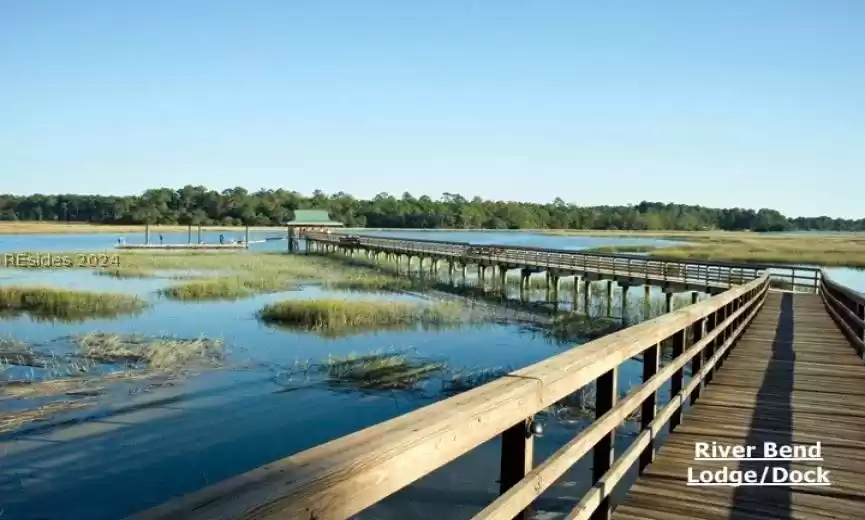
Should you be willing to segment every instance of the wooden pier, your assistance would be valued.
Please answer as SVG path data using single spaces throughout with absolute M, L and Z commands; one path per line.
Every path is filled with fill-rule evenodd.
M 626 500 L 615 509 L 614 520 L 672 520 L 750 518 L 783 519 L 862 518 L 865 485 L 865 365 L 824 308 L 819 295 L 770 292 L 763 307 L 696 405 L 686 413 L 682 424 L 665 441 L 655 460 L 631 489 Z M 688 469 L 696 478 L 702 470 L 715 472 L 726 466 L 731 470 L 754 471 L 760 478 L 765 468 L 778 468 L 779 478 L 792 471 L 814 471 L 818 467 L 828 471 L 829 486 L 821 487 L 819 482 L 804 486 L 687 486 Z M 714 442 L 724 446 L 755 446 L 753 456 L 760 457 L 766 442 L 780 446 L 821 444 L 821 461 L 695 461 L 695 445 Z M 776 475 L 765 475 L 769 483 Z
M 206 243 L 200 244 L 195 243 L 183 244 L 119 244 L 115 245 L 115 249 L 128 250 L 231 250 L 246 249 L 248 246 L 244 243 L 238 243 L 210 244 Z
M 761 272 L 774 268 L 773 282 L 784 282 L 785 287 L 810 291 L 816 290 L 818 279 L 818 269 L 767 264 L 652 258 L 623 254 L 585 252 L 577 250 L 559 250 L 522 246 L 468 243 L 369 236 L 357 236 L 350 242 L 341 234 L 306 233 L 307 251 L 330 253 L 339 252 L 352 255 L 362 253 L 374 258 L 383 255 L 395 260 L 398 270 L 404 265 L 407 270 L 416 259 L 420 270 L 424 270 L 424 262 L 430 271 L 438 270 L 439 262 L 446 262 L 450 273 L 461 271 L 464 278 L 467 266 L 476 267 L 479 280 L 503 281 L 509 271 L 519 270 L 521 275 L 521 289 L 528 284 L 528 276 L 542 272 L 546 273 L 547 284 L 553 294 L 557 293 L 560 279 L 573 276 L 577 282 L 605 279 L 617 283 L 624 288 L 636 285 L 651 285 L 660 287 L 666 292 L 700 291 L 715 294 L 758 277 Z
M 631 271 L 619 272 L 622 257 L 595 261 L 577 252 L 534 252 L 547 269 L 600 274 L 663 284 L 672 265 L 673 285 L 726 283 L 728 288 L 710 298 L 574 348 L 469 391 L 239 475 L 133 516 L 137 519 L 266 519 L 341 520 L 351 518 L 500 434 L 501 438 L 500 495 L 472 518 L 479 520 L 531 519 L 533 503 L 583 457 L 592 457 L 592 487 L 581 497 L 575 497 L 571 512 L 544 518 L 591 519 L 797 519 L 860 518 L 865 495 L 865 369 L 862 359 L 865 324 L 865 296 L 832 281 L 821 271 L 804 273 L 806 280 L 814 276 L 816 293 L 794 293 L 770 288 L 774 276 L 766 266 L 754 270 L 752 279 L 733 279 L 734 272 L 747 277 L 745 268 L 720 263 L 644 260 L 625 263 Z M 592 383 L 596 387 L 595 421 L 545 460 L 533 460 L 533 439 L 538 430 L 536 414 Z M 812 470 L 818 465 L 829 471 L 829 486 L 776 485 L 765 487 L 688 486 L 689 468 L 717 470 L 725 465 L 732 469 L 752 469 L 760 476 L 766 466 Z M 820 460 L 776 460 L 694 461 L 697 442 L 731 446 L 820 443 Z M 480 259 L 468 256 L 466 246 L 432 245 L 428 259 L 451 247 L 454 261 L 527 263 L 529 256 L 499 251 Z M 619 365 L 635 358 L 643 359 L 643 381 L 621 397 L 616 386 Z M 615 431 L 637 410 L 641 429 L 625 452 L 616 454 L 613 441 Z M 634 467 L 640 476 L 621 503 L 612 503 L 612 491 Z M 673 360 L 661 365 L 661 348 L 672 348 Z M 662 402 L 658 391 L 669 386 L 669 400 Z M 670 431 L 661 447 L 660 433 Z M 797 286 L 795 267 L 789 278 Z M 617 271 L 610 275 L 602 261 Z

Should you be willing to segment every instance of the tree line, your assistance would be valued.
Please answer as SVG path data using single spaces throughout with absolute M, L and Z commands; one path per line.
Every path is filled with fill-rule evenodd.
M 669 230 L 731 230 L 774 231 L 808 230 L 831 231 L 865 231 L 865 219 L 842 219 L 823 216 L 789 218 L 772 209 L 714 208 L 691 205 L 651 202 L 617 206 L 581 206 L 565 203 L 560 197 L 547 204 L 483 200 L 479 196 L 468 200 L 459 194 L 445 193 L 435 201 L 427 195 L 416 197 L 407 192 L 398 197 L 383 192 L 369 200 L 357 199 L 343 192 L 329 195 L 317 190 L 310 196 L 282 189 L 251 192 L 239 187 L 218 192 L 201 186 L 186 186 L 176 190 L 167 188 L 151 189 L 137 196 L 67 195 L 0 195 L 0 220 L 82 222 L 105 224 L 156 224 L 249 225 L 258 226 L 281 225 L 290 220 L 295 209 L 326 209 L 334 220 L 340 220 L 350 227 L 423 228 Z

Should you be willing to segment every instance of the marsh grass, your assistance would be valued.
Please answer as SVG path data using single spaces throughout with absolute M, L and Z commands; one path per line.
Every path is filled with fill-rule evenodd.
M 329 288 L 368 291 L 406 291 L 415 287 L 414 282 L 381 272 L 372 271 L 369 264 L 347 263 L 331 257 L 311 255 L 292 255 L 276 253 L 252 253 L 244 252 L 184 252 L 180 253 L 148 252 L 123 253 L 120 258 L 120 275 L 138 276 L 143 275 L 158 276 L 160 271 L 193 271 L 197 272 L 182 283 L 177 283 L 159 291 L 162 296 L 169 299 L 181 301 L 233 300 L 260 294 L 293 290 L 303 283 L 320 283 Z M 174 279 L 183 278 L 175 274 Z
M 451 302 L 443 302 L 435 304 L 421 304 L 381 301 L 328 300 L 291 300 L 265 305 L 258 314 L 264 323 L 291 327 L 326 334 L 338 334 L 353 331 L 363 331 L 415 325 L 449 325 L 459 323 L 463 317 L 462 308 L 459 304 Z
M 395 292 L 404 292 L 418 290 L 423 290 L 425 286 L 413 280 L 373 274 L 364 276 L 352 276 L 346 279 L 342 280 L 333 281 L 325 283 L 325 287 L 329 289 L 339 290 L 362 291 L 378 292 L 382 291 Z
M 672 234 L 668 232 L 642 234 L 644 236 L 666 239 L 687 240 L 687 244 L 659 246 L 619 246 L 595 248 L 589 251 L 626 253 L 631 252 L 648 253 L 650 257 L 663 258 L 720 261 L 856 267 L 865 267 L 865 236 L 861 233 L 851 233 L 835 235 L 805 234 L 775 235 L 762 235 L 758 233 L 716 232 L 683 232 Z M 627 233 L 614 233 L 618 235 L 630 235 Z
M 127 314 L 136 314 L 142 311 L 147 305 L 144 301 L 135 296 L 118 293 L 106 293 L 70 290 L 49 287 L 31 286 L 0 286 L 0 312 L 10 315 L 26 314 L 36 318 L 65 321 L 77 321 L 91 318 L 112 317 Z
M 283 277 L 268 277 L 234 276 L 232 277 L 221 277 L 213 279 L 194 280 L 160 289 L 159 294 L 164 297 L 173 300 L 186 301 L 235 300 L 263 293 L 278 292 L 297 289 L 298 287 Z

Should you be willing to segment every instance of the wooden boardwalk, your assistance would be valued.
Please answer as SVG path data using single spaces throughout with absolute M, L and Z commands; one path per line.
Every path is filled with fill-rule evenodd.
M 655 458 L 615 510 L 614 520 L 767 519 L 798 519 L 863 518 L 865 506 L 865 364 L 832 320 L 818 295 L 769 292 L 765 304 L 693 407 L 685 411 L 683 423 L 664 441 Z M 831 486 L 739 486 L 687 486 L 688 469 L 719 471 L 724 465 L 731 469 L 756 470 L 759 479 L 766 465 L 791 470 L 826 469 Z M 774 442 L 780 445 L 821 443 L 823 462 L 694 461 L 697 442 L 758 446 L 751 457 L 762 457 L 763 442 Z

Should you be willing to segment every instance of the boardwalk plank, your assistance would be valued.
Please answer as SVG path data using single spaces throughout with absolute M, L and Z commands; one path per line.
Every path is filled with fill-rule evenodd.
M 655 459 L 616 509 L 614 520 L 650 519 L 654 520 L 727 519 L 746 520 L 862 518 L 865 505 L 865 387 L 865 365 L 828 314 L 817 294 L 770 293 L 763 307 L 695 405 L 685 412 L 683 423 L 665 440 Z M 764 487 L 686 486 L 688 469 L 718 471 L 723 465 L 731 469 L 755 469 L 759 475 L 765 465 L 805 470 L 820 466 L 829 471 L 830 487 L 786 486 Z M 694 461 L 696 442 L 716 442 L 723 445 L 763 445 L 764 441 L 782 444 L 812 444 L 818 441 L 823 445 L 822 462 L 798 461 Z M 754 456 L 762 456 L 762 448 L 758 448 Z

